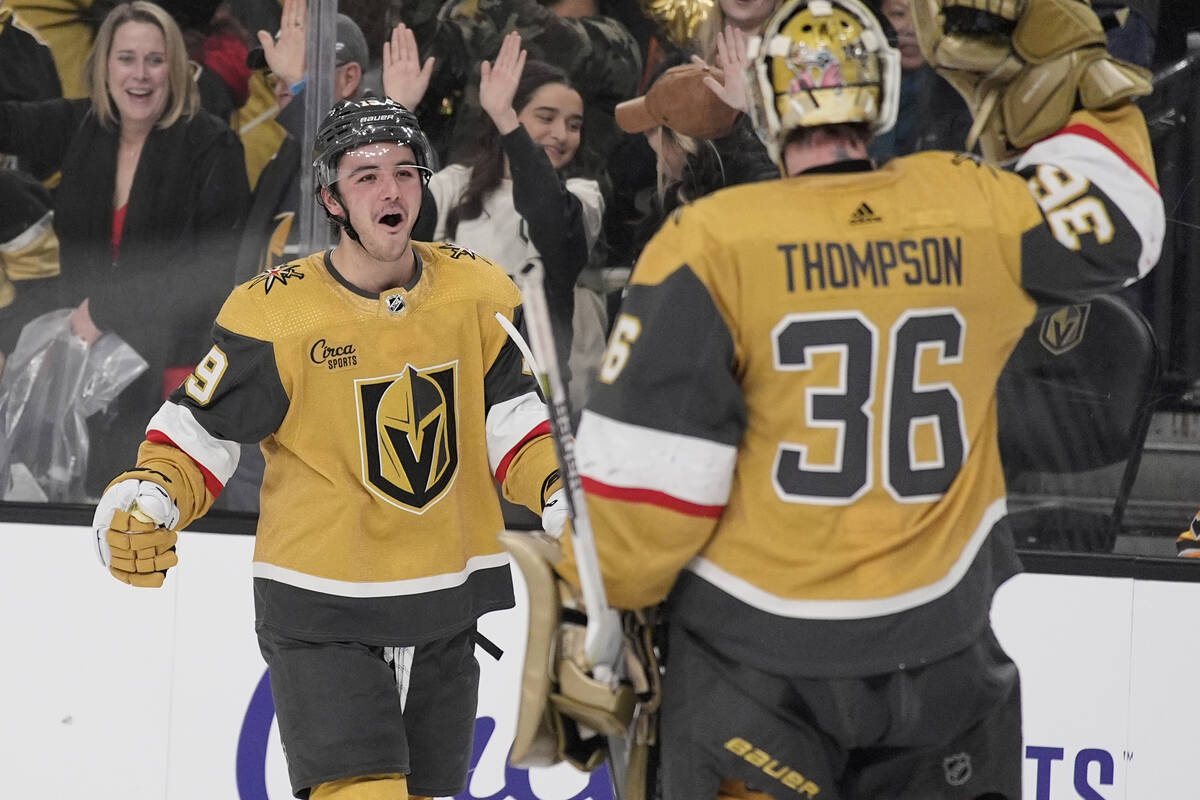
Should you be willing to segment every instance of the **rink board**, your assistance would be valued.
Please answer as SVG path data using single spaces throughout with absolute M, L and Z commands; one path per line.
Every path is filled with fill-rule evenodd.
M 283 800 L 290 795 L 262 661 L 253 632 L 250 536 L 183 533 L 178 547 L 181 563 L 161 590 L 135 590 L 110 578 L 96 560 L 89 530 L 73 526 L 0 523 L 8 569 L 1 586 L 0 640 L 4 643 L 0 704 L 7 792 L 17 797 L 70 797 L 85 791 L 90 800 Z M 992 619 L 1001 641 L 1021 667 L 1024 700 L 1025 800 L 1138 800 L 1192 796 L 1193 720 L 1200 717 L 1200 703 L 1186 676 L 1200 660 L 1200 636 L 1189 620 L 1200 603 L 1200 583 L 1026 573 L 1008 583 L 997 597 Z M 465 798 L 497 800 L 606 800 L 612 796 L 603 770 L 587 776 L 564 766 L 528 771 L 507 767 L 525 630 L 523 585 L 517 573 L 518 607 L 483 617 L 479 629 L 505 652 L 498 661 L 479 650 L 481 685 L 473 769 Z

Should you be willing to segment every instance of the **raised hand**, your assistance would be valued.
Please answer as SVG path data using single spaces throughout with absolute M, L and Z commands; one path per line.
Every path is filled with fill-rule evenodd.
M 705 85 L 729 106 L 743 112 L 748 112 L 748 100 L 746 82 L 748 40 L 745 33 L 731 25 L 727 25 L 724 31 L 719 33 L 717 37 L 718 65 L 722 71 L 721 80 L 714 76 L 705 76 L 704 81 Z M 693 61 L 704 64 L 697 56 L 693 56 Z
M 277 37 L 273 37 L 269 32 L 261 30 L 257 33 L 268 67 L 277 79 L 276 95 L 282 106 L 292 96 L 288 89 L 306 75 L 307 0 L 284 0 L 281 14 L 280 29 Z
M 520 125 L 512 103 L 527 57 L 526 51 L 521 48 L 521 36 L 516 30 L 506 35 L 493 63 L 484 60 L 481 64 L 480 106 L 486 112 L 502 135 L 512 132 Z
M 393 30 L 390 40 L 383 43 L 383 57 L 382 78 L 385 95 L 411 110 L 419 104 L 428 88 L 435 62 L 434 57 L 428 57 L 422 65 L 414 32 L 403 23 L 398 23 Z

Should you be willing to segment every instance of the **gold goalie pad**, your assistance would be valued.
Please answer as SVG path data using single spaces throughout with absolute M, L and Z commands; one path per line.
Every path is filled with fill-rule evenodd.
M 593 771 L 609 756 L 608 737 L 630 740 L 626 785 L 635 787 L 634 797 L 643 791 L 645 752 L 653 738 L 652 714 L 657 708 L 660 682 L 647 628 L 642 636 L 635 629 L 641 616 L 626 613 L 626 678 L 615 687 L 591 677 L 583 662 L 586 621 L 572 588 L 558 577 L 552 566 L 562 556 L 557 543 L 534 534 L 504 531 L 499 538 L 520 569 L 526 581 L 529 598 L 529 625 L 514 740 L 508 761 L 518 767 L 550 766 L 565 761 L 581 771 Z M 628 792 L 620 792 L 622 799 L 632 796 Z

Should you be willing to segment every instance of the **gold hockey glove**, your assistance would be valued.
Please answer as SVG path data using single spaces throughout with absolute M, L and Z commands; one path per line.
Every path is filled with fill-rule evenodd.
M 1200 558 L 1200 512 L 1199 510 L 1190 523 L 1187 529 L 1178 535 L 1176 542 L 1178 557 Z
M 92 521 L 98 556 L 114 577 L 133 586 L 144 587 L 161 587 L 167 570 L 178 563 L 175 547 L 180 514 L 175 502 L 163 487 L 154 481 L 140 480 L 148 474 L 147 470 L 138 469 L 122 474 L 109 485 L 98 504 Z
M 962 95 L 972 112 L 975 121 L 965 145 L 969 150 L 979 141 L 984 157 L 995 162 L 1006 161 L 1023 149 L 1063 128 L 1073 110 L 1107 108 L 1152 91 L 1150 72 L 1108 55 L 1103 27 L 1085 0 L 915 0 L 913 10 L 921 49 L 927 61 Z

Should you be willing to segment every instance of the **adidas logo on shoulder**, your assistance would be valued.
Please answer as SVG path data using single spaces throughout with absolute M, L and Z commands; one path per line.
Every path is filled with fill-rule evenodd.
M 869 204 L 862 202 L 850 216 L 849 223 L 854 225 L 872 222 L 879 222 L 883 219 L 875 213 Z

